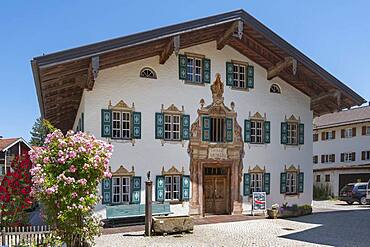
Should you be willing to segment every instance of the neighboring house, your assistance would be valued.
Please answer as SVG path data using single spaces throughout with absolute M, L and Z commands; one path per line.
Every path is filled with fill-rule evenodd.
M 312 114 L 321 115 L 345 106 L 361 105 L 365 100 L 244 11 L 239 10 L 231 12 L 154 30 L 34 58 L 32 66 L 42 116 L 64 131 L 71 129 L 85 131 L 114 144 L 114 151 L 110 164 L 113 177 L 100 187 L 103 199 L 97 210 L 106 218 L 106 206 L 144 204 L 144 182 L 147 172 L 151 171 L 154 189 L 153 197 L 159 204 L 170 201 L 170 209 L 175 215 L 186 214 L 201 216 L 208 214 L 239 214 L 250 211 L 252 191 L 263 191 L 267 192 L 267 203 L 311 204 L 312 198 Z
M 364 106 L 321 116 L 314 119 L 313 141 L 314 185 L 319 186 L 321 185 L 328 186 L 331 192 L 334 196 L 338 196 L 340 189 L 348 183 L 361 181 L 366 183 L 370 178 L 370 106 Z
M 24 154 L 27 154 L 31 147 L 23 138 L 0 138 L 0 179 L 1 181 L 1 176 L 3 176 L 10 168 L 11 163 L 15 157 L 20 156 Z

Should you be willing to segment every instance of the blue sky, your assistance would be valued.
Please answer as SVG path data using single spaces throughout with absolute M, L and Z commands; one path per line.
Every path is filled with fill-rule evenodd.
M 28 141 L 30 137 L 29 132 L 35 120 L 40 114 L 30 63 L 31 59 L 36 56 L 138 32 L 242 8 L 248 12 L 357 92 L 368 101 L 370 97 L 370 24 L 370 1 L 317 0 L 303 1 L 294 0 L 276 1 L 251 0 L 215 1 L 170 0 L 152 1 L 79 1 L 29 1 L 3 0 L 0 7 L 0 86 L 0 135 L 7 137 L 23 136 Z

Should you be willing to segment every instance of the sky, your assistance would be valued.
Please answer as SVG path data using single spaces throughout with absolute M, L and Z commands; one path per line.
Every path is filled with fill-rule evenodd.
M 118 1 L 75 0 L 67 1 L 36 0 L 32 1 L 10 0 L 2 0 L 0 8 L 0 137 L 23 137 L 30 140 L 30 131 L 34 122 L 40 115 L 38 102 L 30 64 L 31 59 L 36 56 L 148 30 L 238 9 L 245 10 L 354 90 L 367 100 L 370 100 L 370 1 L 366 0 L 349 1 L 339 0 L 312 0 L 308 1 L 288 0 L 246 0 L 242 1 L 196 0 Z

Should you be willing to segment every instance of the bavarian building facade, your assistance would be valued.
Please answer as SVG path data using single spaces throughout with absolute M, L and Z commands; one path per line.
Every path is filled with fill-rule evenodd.
M 349 183 L 366 182 L 370 181 L 370 106 L 364 106 L 324 115 L 314 119 L 313 140 L 314 186 L 326 188 L 328 193 L 335 197 L 339 196 L 340 189 Z
M 112 216 L 123 217 L 130 215 L 122 209 L 136 211 L 131 215 L 140 214 L 144 200 L 144 183 L 149 170 L 153 181 L 154 213 L 166 212 L 177 215 L 188 214 L 201 217 L 210 214 L 241 214 L 251 211 L 251 197 L 253 191 L 266 191 L 268 204 L 312 204 L 312 115 L 320 115 L 342 107 L 363 104 L 362 98 L 245 12 L 240 10 L 77 48 L 35 58 L 32 64 L 42 115 L 63 130 L 73 129 L 90 133 L 113 144 L 114 151 L 110 164 L 113 177 L 103 182 L 100 188 L 102 201 L 96 210 L 108 219 Z

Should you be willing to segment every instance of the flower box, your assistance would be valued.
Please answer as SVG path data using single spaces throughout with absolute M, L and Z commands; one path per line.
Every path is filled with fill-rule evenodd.
M 174 233 L 178 233 L 189 232 L 193 231 L 194 225 L 193 218 L 189 216 L 160 216 L 156 217 L 153 217 L 152 226 L 153 233 L 159 235 L 164 235 Z

